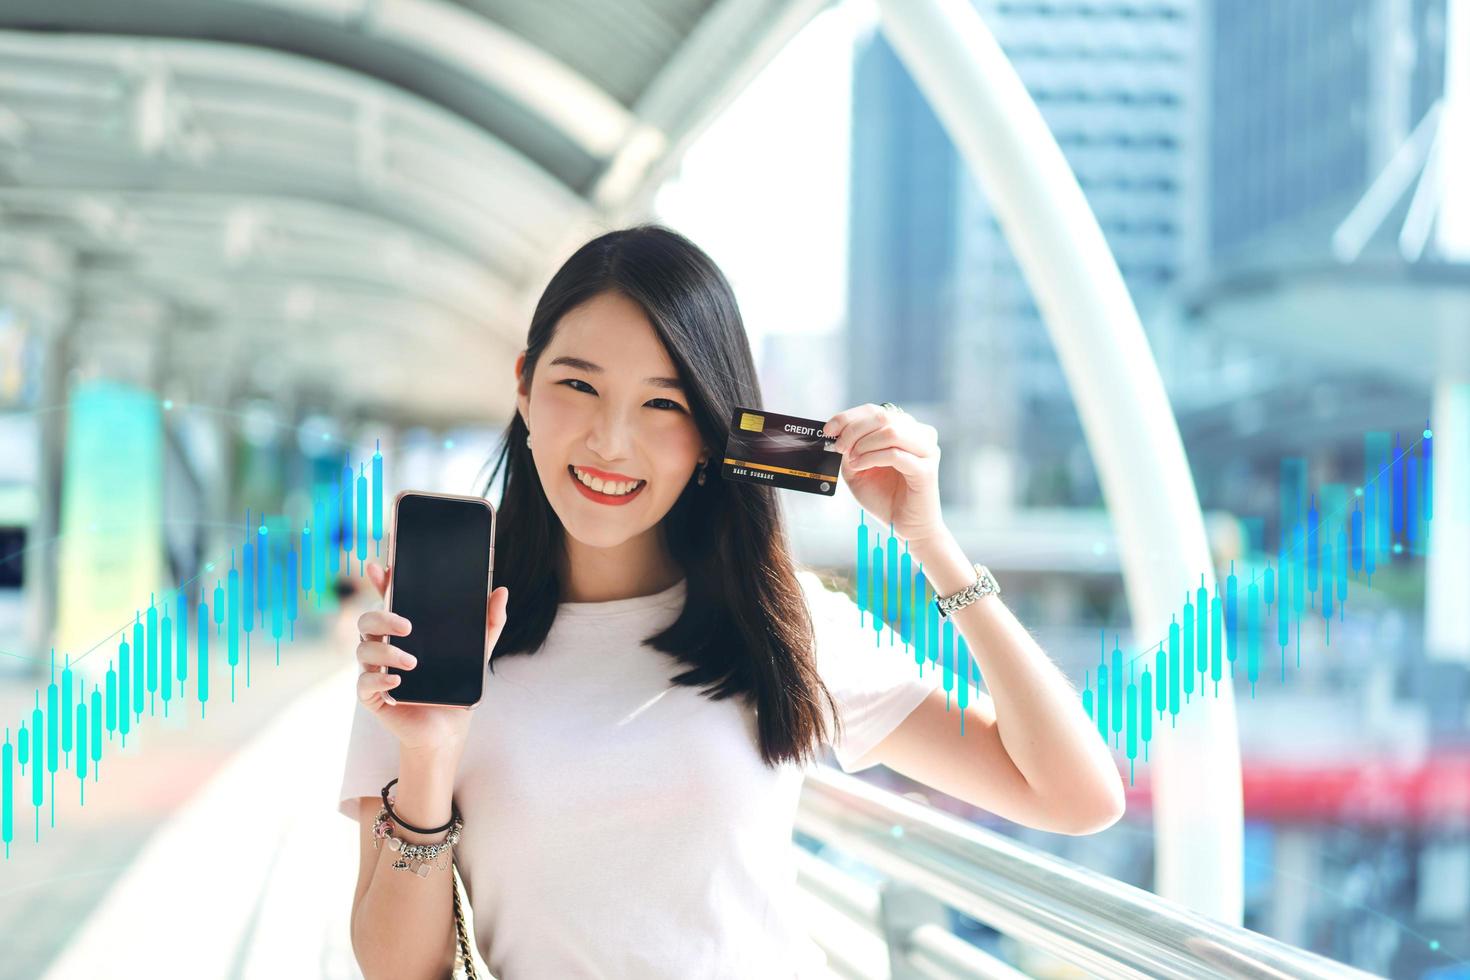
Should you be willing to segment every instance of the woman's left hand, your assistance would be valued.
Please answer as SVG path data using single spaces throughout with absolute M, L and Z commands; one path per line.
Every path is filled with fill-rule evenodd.
M 835 448 L 843 454 L 842 475 L 859 504 L 881 522 L 891 522 L 895 534 L 909 542 L 932 538 L 945 532 L 939 502 L 938 479 L 939 449 L 936 429 L 903 412 L 896 412 L 869 402 L 837 413 L 824 424 L 823 433 L 837 436 Z

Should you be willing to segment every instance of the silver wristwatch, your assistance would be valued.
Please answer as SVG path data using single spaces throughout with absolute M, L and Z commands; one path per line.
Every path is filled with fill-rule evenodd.
M 934 601 L 942 618 L 947 618 L 951 613 L 988 595 L 1000 595 L 1000 587 L 988 569 L 983 565 L 977 563 L 973 566 L 977 575 L 977 582 L 949 596 L 936 596 Z

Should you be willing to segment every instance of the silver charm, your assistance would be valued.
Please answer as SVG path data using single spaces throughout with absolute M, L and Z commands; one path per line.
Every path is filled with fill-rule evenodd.
M 459 815 L 454 816 L 445 840 L 433 843 L 420 843 L 407 841 L 392 835 L 392 824 L 385 808 L 379 812 L 379 818 L 374 830 L 374 849 L 378 849 L 382 840 L 386 838 L 390 849 L 399 855 L 390 865 L 397 870 L 412 870 L 420 877 L 426 877 L 436 868 L 443 870 L 451 866 L 451 849 L 460 839 L 463 823 Z

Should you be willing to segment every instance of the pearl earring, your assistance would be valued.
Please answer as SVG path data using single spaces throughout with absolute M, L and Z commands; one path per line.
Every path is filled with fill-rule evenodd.
M 531 436 L 528 430 L 525 441 L 528 448 L 531 446 Z
M 705 463 L 701 463 L 699 473 L 697 477 L 697 484 L 701 486 L 705 485 L 706 479 L 706 474 L 707 462 Z

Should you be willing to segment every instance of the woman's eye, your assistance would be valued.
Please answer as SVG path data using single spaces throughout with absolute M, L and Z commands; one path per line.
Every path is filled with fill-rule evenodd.
M 591 393 L 596 393 L 592 387 L 582 380 L 573 378 L 558 383 L 570 386 L 581 385 L 585 388 L 572 388 L 579 391 L 585 390 Z M 675 410 L 682 411 L 683 409 L 681 404 L 671 399 L 665 398 L 658 398 L 650 401 L 649 405 L 658 402 L 666 403 L 667 407 L 663 410 Z

